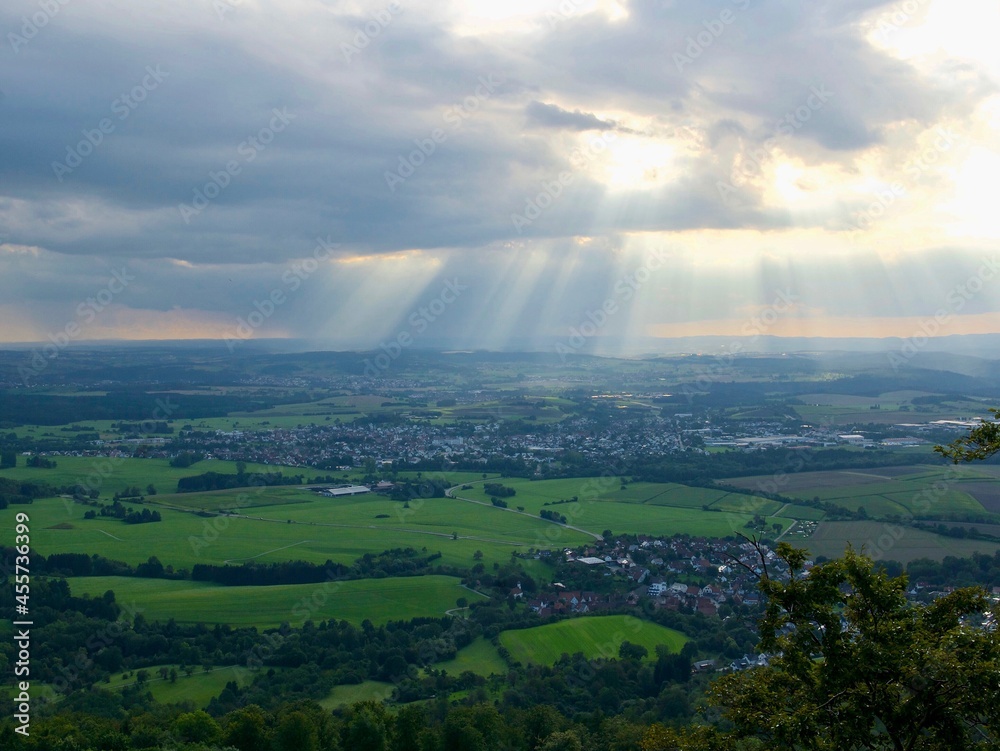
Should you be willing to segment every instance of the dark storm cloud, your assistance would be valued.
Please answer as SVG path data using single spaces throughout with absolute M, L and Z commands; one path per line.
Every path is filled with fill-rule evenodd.
M 530 123 L 544 127 L 567 129 L 579 131 L 596 130 L 607 130 L 615 127 L 615 123 L 603 121 L 592 114 L 578 111 L 568 111 L 557 106 L 536 101 L 530 101 L 526 108 L 525 112 Z

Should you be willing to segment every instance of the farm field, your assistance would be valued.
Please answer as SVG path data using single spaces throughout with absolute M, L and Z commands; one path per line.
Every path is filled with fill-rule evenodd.
M 267 409 L 250 412 L 232 411 L 227 418 L 213 418 L 230 423 L 238 420 L 240 428 L 245 428 L 252 422 L 260 425 L 260 421 L 287 418 L 297 419 L 297 424 L 319 423 L 329 416 L 331 421 L 337 418 L 351 420 L 364 415 L 409 411 L 413 409 L 405 403 L 384 397 L 369 395 L 340 395 L 326 398 L 311 402 L 281 404 Z M 191 422 L 196 427 L 203 422 L 211 424 L 211 418 Z
M 781 516 L 795 520 L 808 521 L 819 521 L 826 515 L 821 509 L 793 504 L 788 504 L 781 508 L 778 512 Z
M 902 405 L 909 405 L 914 398 L 932 396 L 931 392 L 912 390 L 885 392 L 876 397 L 869 397 L 847 394 L 816 393 L 800 395 L 798 399 L 808 405 L 850 407 L 867 409 L 876 405 L 880 405 L 884 408 L 897 408 Z
M 579 544 L 590 539 L 587 535 L 558 527 L 552 523 L 533 516 L 505 512 L 490 505 L 473 504 L 451 498 L 418 498 L 406 504 L 375 494 L 335 498 L 326 498 L 303 488 L 263 488 L 249 494 L 259 507 L 236 512 L 253 518 L 245 520 L 298 526 L 299 537 L 349 536 L 351 529 L 386 537 L 384 544 L 373 552 L 399 546 L 393 542 L 406 534 L 427 538 L 413 547 L 463 547 L 452 543 L 499 546 L 507 549 L 501 557 L 509 558 L 510 552 L 517 547 L 545 547 L 552 530 L 559 531 L 560 539 Z M 187 494 L 158 498 L 158 502 L 195 510 L 207 507 L 221 509 L 232 508 L 238 501 L 240 492 L 224 491 L 219 494 Z M 459 540 L 451 539 L 457 533 Z
M 506 420 L 531 419 L 536 423 L 548 424 L 562 421 L 567 415 L 561 407 L 574 406 L 574 402 L 554 396 L 533 396 L 528 400 L 514 399 L 485 402 L 474 404 L 460 404 L 450 407 L 437 407 L 430 405 L 425 409 L 441 413 L 441 417 L 433 422 L 441 424 L 461 420 Z
M 617 533 L 671 535 L 679 533 L 721 537 L 726 537 L 744 529 L 744 525 L 757 513 L 767 514 L 778 509 L 782 504 L 767 499 L 736 494 L 721 489 L 699 488 L 672 483 L 632 483 L 622 490 L 619 481 L 596 478 L 570 478 L 566 479 L 533 481 L 522 479 L 505 479 L 500 483 L 516 491 L 516 495 L 504 498 L 511 510 L 523 506 L 526 513 L 537 515 L 543 508 L 566 516 L 569 524 L 598 535 L 608 528 Z M 471 483 L 471 489 L 458 488 L 453 492 L 456 497 L 490 504 L 490 495 L 483 489 L 484 481 Z M 779 523 L 784 527 L 790 526 L 790 519 L 770 517 L 767 524 Z M 580 500 L 572 503 L 556 503 L 574 496 Z M 711 507 L 712 511 L 703 510 L 703 506 Z
M 225 623 L 235 626 L 253 626 L 259 629 L 274 628 L 285 622 L 297 628 L 307 620 L 346 620 L 358 626 L 367 618 L 378 625 L 391 620 L 443 616 L 462 596 L 473 602 L 484 598 L 461 586 L 457 578 L 443 576 L 417 576 L 296 585 L 225 587 L 202 582 L 144 579 L 129 577 L 73 577 L 67 579 L 74 596 L 99 596 L 109 589 L 114 591 L 119 602 L 133 604 L 148 621 L 173 619 L 179 623 Z
M 236 473 L 236 463 L 222 460 L 204 460 L 186 468 L 171 467 L 167 459 L 112 459 L 105 457 L 54 456 L 57 466 L 51 469 L 36 468 L 24 466 L 25 457 L 18 456 L 19 466 L 0 470 L 0 477 L 21 481 L 37 481 L 56 486 L 68 486 L 78 483 L 85 483 L 100 490 L 101 498 L 109 499 L 116 493 L 130 486 L 139 486 L 144 492 L 148 484 L 154 485 L 159 493 L 175 493 L 179 478 L 194 476 L 207 472 Z M 314 476 L 318 472 L 313 469 L 248 463 L 247 472 L 281 472 L 286 475 Z
M 812 536 L 804 540 L 794 540 L 796 545 L 808 548 L 813 554 L 833 558 L 842 556 L 848 543 L 852 544 L 856 550 L 862 550 L 873 557 L 898 561 L 904 564 L 919 558 L 928 558 L 940 561 L 946 556 L 966 557 L 975 552 L 992 554 L 1000 548 L 1000 544 L 977 540 L 959 539 L 941 536 L 908 527 L 898 527 L 882 522 L 828 521 L 820 523 Z
M 864 507 L 870 516 L 967 513 L 981 515 L 986 511 L 1000 513 L 1000 480 L 990 467 L 966 466 L 915 465 L 906 467 L 890 467 L 865 470 L 805 472 L 783 476 L 778 492 L 785 495 L 833 502 L 851 510 Z M 769 476 L 726 479 L 725 483 L 746 488 L 754 488 L 774 479 Z
M 893 424 L 989 416 L 986 406 L 977 402 L 956 402 L 947 404 L 914 407 L 906 403 L 908 399 L 899 399 L 898 392 L 893 392 L 888 399 L 826 394 L 798 396 L 805 404 L 788 405 L 803 421 L 814 424 L 825 424 L 835 426 L 849 426 L 868 423 Z M 878 403 L 879 409 L 872 408 Z
M 721 499 L 729 493 L 723 490 L 696 488 L 673 483 L 656 483 L 638 482 L 629 484 L 623 490 L 617 478 L 591 478 L 583 477 L 548 480 L 530 480 L 519 478 L 494 480 L 516 491 L 518 495 L 505 499 L 511 507 L 523 505 L 528 512 L 536 514 L 548 503 L 569 499 L 575 496 L 583 502 L 594 500 L 645 505 L 669 505 L 684 508 L 700 508 Z M 476 480 L 471 490 L 456 490 L 456 494 L 489 503 L 490 495 L 483 490 L 483 482 Z
M 777 501 L 755 496 L 750 496 L 738 493 L 731 493 L 710 504 L 711 509 L 727 512 L 747 514 L 760 514 L 766 516 L 774 515 L 784 504 Z
M 442 554 L 441 564 L 470 566 L 476 551 L 482 551 L 484 565 L 509 561 L 512 551 L 557 544 L 582 544 L 590 537 L 545 521 L 451 499 L 429 499 L 423 507 L 411 503 L 412 516 L 401 517 L 402 504 L 375 497 L 362 503 L 357 496 L 349 506 L 345 500 L 322 498 L 303 488 L 264 488 L 259 495 L 251 489 L 250 499 L 272 505 L 244 510 L 249 517 L 205 516 L 146 503 L 161 512 L 162 522 L 130 525 L 112 518 L 83 519 L 89 507 L 64 499 L 39 499 L 29 507 L 15 506 L 0 510 L 0 525 L 20 510 L 30 513 L 33 549 L 44 556 L 59 552 L 94 553 L 135 565 L 155 555 L 166 565 L 187 569 L 197 563 L 221 564 L 225 562 L 304 560 L 318 565 L 330 560 L 348 565 L 363 555 L 403 546 Z M 240 490 L 156 498 L 171 502 L 193 503 L 193 507 L 231 508 L 239 503 Z M 388 518 L 374 518 L 381 513 L 389 514 Z M 546 536 L 556 532 L 556 542 Z
M 956 488 L 975 499 L 984 508 L 991 513 L 1000 514 L 1000 480 L 969 480 L 956 483 Z
M 624 641 L 645 646 L 649 653 L 646 659 L 655 659 L 657 645 L 665 645 L 673 652 L 678 652 L 689 639 L 680 632 L 629 616 L 597 616 L 575 618 L 529 629 L 505 631 L 500 634 L 500 643 L 510 651 L 513 659 L 520 662 L 547 665 L 555 664 L 562 654 L 574 654 L 581 651 L 588 659 L 604 657 L 617 657 L 619 647 Z
M 495 646 L 484 637 L 480 636 L 467 646 L 458 651 L 455 658 L 451 660 L 434 664 L 432 668 L 436 670 L 445 670 L 449 675 L 457 676 L 464 672 L 469 671 L 484 677 L 494 674 L 505 674 L 508 669 L 506 662 L 501 658 Z
M 437 471 L 433 472 L 429 471 L 420 472 L 414 471 L 401 471 L 396 474 L 397 480 L 407 480 L 416 481 L 422 478 L 427 480 L 438 479 L 444 480 L 453 485 L 484 480 L 496 479 L 500 475 L 493 473 L 484 473 L 469 471 L 453 471 L 441 472 Z M 483 474 L 486 474 L 486 478 L 483 478 Z
M 387 531 L 387 542 L 395 530 L 416 529 L 442 536 L 450 540 L 453 533 L 475 540 L 529 546 L 544 544 L 546 528 L 553 526 L 551 522 L 523 514 L 508 513 L 490 506 L 475 505 L 451 498 L 430 498 L 411 501 L 409 509 L 399 502 L 374 494 L 336 498 L 326 498 L 312 494 L 312 500 L 283 506 L 272 506 L 254 510 L 253 515 L 263 520 L 310 525 L 330 524 L 349 525 Z M 570 531 L 575 539 L 584 542 L 586 538 L 578 533 Z

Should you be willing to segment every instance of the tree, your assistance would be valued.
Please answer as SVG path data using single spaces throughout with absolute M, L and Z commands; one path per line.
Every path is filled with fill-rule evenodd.
M 969 461 L 986 459 L 1000 451 L 1000 409 L 989 410 L 997 421 L 992 422 L 982 421 L 980 425 L 970 430 L 968 435 L 957 440 L 946 446 L 935 446 L 935 451 L 950 459 L 956 464 L 962 461 Z
M 272 723 L 272 718 L 257 705 L 253 704 L 236 710 L 226 717 L 227 723 L 225 743 L 244 751 L 267 751 L 270 746 L 270 733 L 269 729 Z
M 319 744 L 317 729 L 311 718 L 303 711 L 294 711 L 285 715 L 280 721 L 275 734 L 275 748 L 279 751 L 317 751 Z
M 394 751 L 420 751 L 420 736 L 426 725 L 426 719 L 422 707 L 410 704 L 403 706 L 396 715 L 393 734 L 394 740 L 392 747 Z
M 205 743 L 210 744 L 215 742 L 221 738 L 222 732 L 218 724 L 212 717 L 202 710 L 179 715 L 174 724 L 174 730 L 183 741 L 191 743 Z
M 548 736 L 544 742 L 538 747 L 539 751 L 582 751 L 583 747 L 578 735 L 572 730 L 566 731 L 557 731 Z
M 906 576 L 891 578 L 869 558 L 848 548 L 843 558 L 818 564 L 805 574 L 806 552 L 780 542 L 776 552 L 789 569 L 788 580 L 776 578 L 766 566 L 759 585 L 766 600 L 765 614 L 760 624 L 761 650 L 772 655 L 770 664 L 727 676 L 713 683 L 709 697 L 735 729 L 724 735 L 732 741 L 754 739 L 768 749 L 823 751 L 959 751 L 1000 748 L 1000 707 L 994 698 L 1000 694 L 1000 636 L 983 622 L 992 605 L 984 590 L 972 588 L 958 590 L 927 605 L 912 605 L 906 600 Z
M 389 719 L 386 713 L 384 705 L 377 701 L 368 700 L 356 703 L 352 706 L 344 728 L 343 747 L 349 749 L 364 749 L 368 751 L 384 751 L 388 746 L 388 729 Z
M 634 644 L 626 640 L 620 644 L 618 654 L 621 659 L 643 660 L 648 654 L 648 649 L 644 646 L 640 644 Z

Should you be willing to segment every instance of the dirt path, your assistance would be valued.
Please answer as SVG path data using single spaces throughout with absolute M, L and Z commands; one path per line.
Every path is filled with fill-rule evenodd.
M 263 552 L 256 555 L 245 558 L 235 559 L 228 559 L 223 561 L 224 564 L 235 563 L 235 562 L 252 560 L 271 553 L 308 543 L 314 541 L 308 540 L 304 540 L 298 542 Z
M 457 485 L 445 490 L 446 496 L 450 498 L 491 508 L 498 508 L 498 510 L 523 515 L 538 520 L 540 517 L 516 509 L 496 507 L 489 503 L 455 495 L 454 491 L 462 486 Z M 597 540 L 603 540 L 603 536 L 575 526 L 560 523 L 544 519 L 540 519 L 559 527 L 573 530 L 592 537 Z

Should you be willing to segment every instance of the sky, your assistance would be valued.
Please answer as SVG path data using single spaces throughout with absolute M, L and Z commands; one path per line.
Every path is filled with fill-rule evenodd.
M 339 348 L 402 348 L 438 341 L 461 347 L 611 348 L 647 337 L 724 336 L 916 337 L 1000 332 L 1000 212 L 996 204 L 1000 157 L 1000 6 L 993 0 L 465 0 L 143 0 L 6 0 L 0 11 L 0 342 L 70 343 L 101 339 L 218 339 L 232 351 L 249 338 L 308 338 Z

